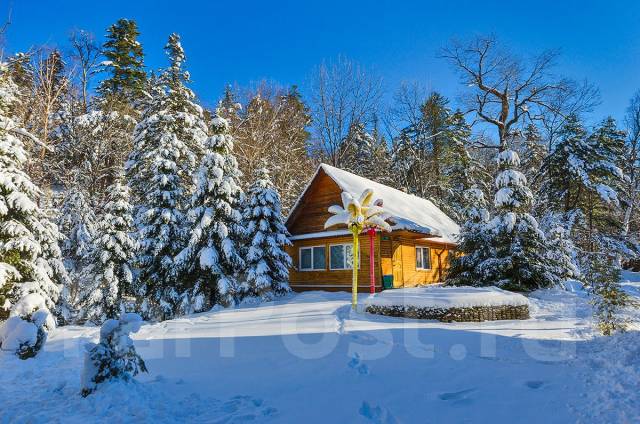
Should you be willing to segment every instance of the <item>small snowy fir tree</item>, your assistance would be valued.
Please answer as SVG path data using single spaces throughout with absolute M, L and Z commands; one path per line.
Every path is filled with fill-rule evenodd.
M 596 320 L 596 325 L 603 335 L 608 336 L 616 332 L 624 332 L 627 328 L 628 322 L 621 314 L 625 308 L 636 304 L 627 293 L 623 291 L 620 285 L 620 281 L 621 269 L 617 266 L 615 257 L 595 253 L 589 262 L 589 268 L 586 273 L 586 278 L 587 286 L 590 290 L 593 296 L 591 302 L 594 309 L 593 313 Z
M 490 238 L 491 233 L 487 231 L 487 225 L 489 221 L 489 214 L 486 201 L 483 192 L 475 186 L 464 192 L 465 207 L 464 212 L 466 221 L 461 227 L 458 250 L 461 254 L 452 257 L 450 267 L 447 273 L 446 283 L 450 285 L 467 286 L 477 285 L 482 278 L 480 271 L 480 265 L 489 258 L 494 256 Z
M 287 245 L 291 244 L 288 238 L 288 232 L 283 222 L 281 210 L 280 197 L 271 180 L 267 168 L 259 168 L 255 174 L 255 180 L 247 192 L 247 200 L 243 214 L 244 222 L 247 226 L 247 238 L 249 242 L 249 247 L 246 257 L 246 282 L 241 288 L 244 296 L 269 298 L 273 295 L 280 296 L 290 291 L 288 281 L 291 259 L 284 249 Z
M 570 236 L 570 231 L 573 224 L 573 215 L 566 216 L 556 213 L 549 213 L 542 218 L 541 225 L 547 239 L 547 247 L 546 252 L 549 271 L 563 281 L 571 279 L 581 281 L 583 277 L 579 269 L 576 253 L 577 249 Z
M 88 255 L 92 248 L 91 244 L 95 234 L 96 218 L 92 208 L 83 192 L 77 189 L 71 189 L 66 193 L 58 218 L 58 227 L 65 238 L 61 244 L 61 251 L 65 267 L 70 275 L 71 283 L 69 290 L 69 300 L 72 305 L 76 305 L 81 283 L 81 274 L 87 263 Z
M 136 251 L 136 244 L 131 235 L 133 231 L 132 207 L 129 202 L 129 194 L 128 189 L 119 179 L 107 190 L 107 201 L 103 208 L 103 213 L 98 224 L 88 267 L 85 273 L 80 301 L 81 310 L 80 319 L 98 324 L 109 318 L 115 318 L 123 309 L 122 301 L 123 295 L 132 293 L 132 287 L 133 279 L 132 266 Z
M 139 372 L 147 372 L 145 362 L 136 351 L 130 334 L 138 331 L 142 323 L 141 317 L 133 313 L 125 313 L 119 320 L 115 319 L 108 320 L 101 326 L 99 343 L 87 345 L 84 360 L 84 365 L 81 377 L 82 396 L 85 397 L 96 391 L 99 384 L 118 380 L 130 383 Z
M 67 275 L 62 262 L 58 243 L 62 238 L 56 226 L 38 205 L 41 193 L 23 170 L 27 157 L 22 141 L 14 134 L 26 134 L 25 130 L 18 127 L 12 116 L 12 111 L 18 101 L 15 95 L 16 88 L 10 77 L 5 64 L 0 64 L 0 305 L 6 309 L 30 293 L 37 293 L 43 298 L 45 307 L 54 312 L 63 285 L 67 283 Z
M 534 197 L 527 186 L 526 177 L 517 169 L 521 163 L 517 154 L 514 150 L 505 150 L 497 155 L 499 173 L 496 179 L 496 188 L 495 201 L 496 215 L 487 227 L 491 231 L 495 257 L 486 260 L 480 267 L 483 276 L 482 285 L 492 285 L 509 289 L 527 291 L 560 283 L 560 277 L 549 270 L 548 258 L 546 256 L 547 246 L 546 239 L 536 220 L 529 212 Z
M 240 174 L 233 153 L 233 138 L 228 133 L 228 123 L 220 117 L 215 117 L 212 121 L 212 130 L 214 134 L 207 140 L 206 151 L 196 178 L 196 190 L 192 198 L 188 218 L 190 226 L 188 244 L 176 258 L 177 269 L 184 287 L 181 309 L 183 313 L 206 310 L 218 304 L 226 306 L 238 300 L 237 274 L 244 266 L 240 244 L 244 237 L 240 207 L 243 199 L 243 193 L 238 181 Z
M 390 165 L 390 158 L 384 141 L 369 133 L 363 123 L 357 122 L 352 124 L 347 135 L 341 144 L 339 154 L 341 167 L 349 171 L 378 182 L 385 183 L 389 183 L 388 178 L 388 173 Z
M 39 294 L 31 293 L 21 298 L 19 302 L 13 306 L 9 319 L 0 326 L 0 350 L 14 352 L 21 359 L 26 359 L 35 357 L 45 344 L 47 338 L 48 332 L 55 328 L 55 322 L 52 315 L 47 307 L 43 298 Z

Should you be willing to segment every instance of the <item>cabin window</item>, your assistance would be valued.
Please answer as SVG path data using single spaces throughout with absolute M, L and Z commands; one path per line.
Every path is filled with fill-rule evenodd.
M 416 268 L 418 269 L 427 270 L 431 270 L 431 261 L 430 248 L 426 247 L 416 247 Z
M 330 270 L 344 270 L 353 269 L 353 248 L 352 244 L 340 244 L 336 245 L 330 245 Z
M 322 270 L 326 270 L 326 265 L 325 246 L 314 246 L 312 247 L 306 247 L 300 248 L 299 253 L 300 270 L 305 271 Z

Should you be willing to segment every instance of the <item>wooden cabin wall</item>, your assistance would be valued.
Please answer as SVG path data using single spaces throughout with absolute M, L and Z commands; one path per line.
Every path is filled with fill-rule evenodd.
M 329 290 L 350 291 L 352 283 L 352 270 L 329 270 L 329 246 L 335 244 L 352 244 L 352 236 L 337 236 L 318 239 L 294 240 L 293 245 L 288 247 L 287 251 L 292 258 L 293 266 L 290 270 L 290 285 L 295 291 L 306 290 Z M 326 254 L 325 271 L 299 271 L 299 248 L 308 246 L 324 246 Z M 365 234 L 359 237 L 360 247 L 360 265 L 358 275 L 359 292 L 368 292 L 370 287 L 369 266 L 369 236 Z M 380 236 L 377 235 L 374 242 L 376 290 L 380 290 L 382 286 L 380 263 Z
M 441 282 L 444 278 L 448 262 L 449 251 L 446 245 L 441 244 L 418 239 L 393 238 L 394 287 L 410 287 Z M 427 270 L 417 269 L 416 262 L 416 247 L 430 247 L 431 269 Z

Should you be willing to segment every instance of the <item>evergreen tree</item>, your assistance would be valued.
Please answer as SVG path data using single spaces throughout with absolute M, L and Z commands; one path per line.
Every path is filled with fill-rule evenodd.
M 474 160 L 465 148 L 471 132 L 461 112 L 452 112 L 448 106 L 448 99 L 437 93 L 432 93 L 421 106 L 419 120 L 403 129 L 394 141 L 393 152 L 393 171 L 399 180 L 396 184 L 402 189 L 412 194 L 429 199 L 446 212 L 458 218 L 463 215 L 461 194 L 475 183 L 480 185 L 478 169 L 474 169 Z
M 84 269 L 88 264 L 88 256 L 92 249 L 92 242 L 95 235 L 96 225 L 96 218 L 92 206 L 83 192 L 77 188 L 72 188 L 66 194 L 58 215 L 57 224 L 64 238 L 60 244 L 62 258 L 69 277 L 69 282 L 63 294 L 64 307 L 67 311 L 68 319 L 74 320 L 76 316 L 79 295 L 82 283 L 82 274 Z
M 533 124 L 528 124 L 522 135 L 522 144 L 518 150 L 519 154 L 522 158 L 522 171 L 530 183 L 530 187 L 534 195 L 535 201 L 545 200 L 539 198 L 536 193 L 540 193 L 544 175 L 543 168 L 543 163 L 548 153 L 546 145 L 543 141 L 542 136 L 537 126 Z
M 492 245 L 491 233 L 488 229 L 489 217 L 488 206 L 482 190 L 472 187 L 464 192 L 464 222 L 461 226 L 459 243 L 457 247 L 458 253 L 451 258 L 450 266 L 447 272 L 446 281 L 447 285 L 466 286 L 478 285 L 483 277 L 480 266 L 488 259 L 495 256 L 495 250 Z
M 231 86 L 227 84 L 222 99 L 218 102 L 217 111 L 218 116 L 224 119 L 228 122 L 231 129 L 237 128 L 240 123 L 241 117 L 240 115 L 243 109 L 241 103 L 237 101 L 237 96 Z
M 92 205 L 88 201 L 81 189 L 73 188 L 67 192 L 59 212 L 58 227 L 65 238 L 61 245 L 61 250 L 65 266 L 69 273 L 73 275 L 80 271 L 84 264 L 86 257 L 91 250 L 91 244 L 95 234 L 96 220 Z
M 555 199 L 554 203 L 565 212 L 583 208 L 587 198 L 590 194 L 598 197 L 606 203 L 617 203 L 616 183 L 622 178 L 622 173 L 617 163 L 624 142 L 615 128 L 615 121 L 608 119 L 603 124 L 593 135 L 589 136 L 586 130 L 575 115 L 570 115 L 567 120 L 559 135 L 559 141 L 554 150 L 545 162 L 549 181 L 546 188 L 551 199 Z
M 179 274 L 174 270 L 174 257 L 180 252 L 185 234 L 184 211 L 194 185 L 190 177 L 203 150 L 203 143 L 208 136 L 202 108 L 194 102 L 194 94 L 186 85 L 189 81 L 189 75 L 183 68 L 185 57 L 178 35 L 172 33 L 165 48 L 170 64 L 155 82 L 150 103 L 134 133 L 134 148 L 129 157 L 126 168 L 128 181 L 136 204 L 136 225 L 139 230 L 140 253 L 137 261 L 141 271 L 139 277 L 140 289 L 151 301 L 152 314 L 166 318 L 176 313 L 180 303 L 180 290 L 177 279 Z
M 136 128 L 134 134 L 134 145 L 127 164 L 127 177 L 135 201 L 140 205 L 144 205 L 146 188 L 150 175 L 150 165 L 155 159 L 155 154 L 148 153 L 156 150 L 161 137 L 171 137 L 181 146 L 176 157 L 176 171 L 187 195 L 192 189 L 191 175 L 203 153 L 203 144 L 207 137 L 208 128 L 204 120 L 203 109 L 194 101 L 195 95 L 187 86 L 190 81 L 188 72 L 182 68 L 186 59 L 178 34 L 172 34 L 165 48 L 170 64 L 157 79 L 150 91 L 152 99 L 143 116 L 143 120 Z
M 571 230 L 574 224 L 574 216 L 551 212 L 544 216 L 541 222 L 541 227 L 546 236 L 547 242 L 546 254 L 547 258 L 547 264 L 550 273 L 558 277 L 561 281 L 565 281 L 569 279 L 578 280 L 582 280 L 583 276 L 579 268 L 579 262 L 576 253 L 577 249 L 571 237 Z
M 496 179 L 496 188 L 495 201 L 496 215 L 488 225 L 488 229 L 492 232 L 493 245 L 496 250 L 494 256 L 479 266 L 485 275 L 482 284 L 518 290 L 532 290 L 561 283 L 560 276 L 550 272 L 548 260 L 545 256 L 547 247 L 545 235 L 540 229 L 536 220 L 529 212 L 533 198 L 525 176 L 517 169 L 520 165 L 519 156 L 512 150 L 506 150 L 498 154 L 499 173 Z
M 45 211 L 37 205 L 42 194 L 23 170 L 27 159 L 23 144 L 15 135 L 27 133 L 12 118 L 12 112 L 18 100 L 15 95 L 17 88 L 11 79 L 6 64 L 1 64 L 0 69 L 0 303 L 5 309 L 29 294 L 35 293 L 41 297 L 47 309 L 54 311 L 62 288 L 67 282 L 67 276 L 62 263 L 58 243 L 62 238 L 56 225 L 51 222 Z
M 132 294 L 133 275 L 132 266 L 136 251 L 136 244 L 131 236 L 133 229 L 132 207 L 129 202 L 129 194 L 128 189 L 119 179 L 107 191 L 107 201 L 103 208 L 89 260 L 90 264 L 84 274 L 84 282 L 80 296 L 81 320 L 88 320 L 97 324 L 101 323 L 106 319 L 116 318 L 124 308 L 122 302 L 123 295 Z
M 138 293 L 150 301 L 149 312 L 152 316 L 162 318 L 170 317 L 174 312 L 178 295 L 173 269 L 173 259 L 180 249 L 184 216 L 182 212 L 185 194 L 179 164 L 181 159 L 188 154 L 187 148 L 172 131 L 173 120 L 172 115 L 163 113 L 162 105 L 165 101 L 163 93 L 157 93 L 151 110 L 159 110 L 145 117 L 136 128 L 135 138 L 140 162 L 134 163 L 138 170 L 128 182 L 139 192 L 138 199 L 144 199 L 144 204 L 137 210 L 136 225 L 138 229 L 140 250 L 136 262 L 140 269 Z
M 228 123 L 220 117 L 214 117 L 212 124 L 214 134 L 208 138 L 206 145 L 206 153 L 202 160 L 196 179 L 196 189 L 193 195 L 188 213 L 189 231 L 190 236 L 187 245 L 175 259 L 177 270 L 182 276 L 183 293 L 181 311 L 187 313 L 209 309 L 217 304 L 228 305 L 239 299 L 236 275 L 244 266 L 240 244 L 244 237 L 240 208 L 243 194 L 238 181 L 240 175 L 233 153 L 233 139 L 228 133 Z
M 271 180 L 266 167 L 256 170 L 254 182 L 248 190 L 246 203 L 243 214 L 244 223 L 246 224 L 249 246 L 246 258 L 246 282 L 241 289 L 244 296 L 253 296 L 268 298 L 272 295 L 280 296 L 290 291 L 288 281 L 291 259 L 284 249 L 286 245 L 291 245 L 281 212 L 280 197 Z
M 367 132 L 364 124 L 360 122 L 356 122 L 351 126 L 349 131 L 341 146 L 341 164 L 344 169 L 369 179 L 382 183 L 388 183 L 389 168 L 390 162 L 388 151 L 382 140 Z
M 609 336 L 616 332 L 621 332 L 626 330 L 628 322 L 621 315 L 622 309 L 634 305 L 638 306 L 621 287 L 620 282 L 621 270 L 617 264 L 614 255 L 598 254 L 592 254 L 590 259 L 586 276 L 587 285 L 593 296 L 591 302 L 594 308 L 594 315 L 596 319 L 597 326 L 603 335 Z
M 436 202 L 442 210 L 455 221 L 460 222 L 465 219 L 465 210 L 468 199 L 465 198 L 465 192 L 475 186 L 487 190 L 483 183 L 484 177 L 482 173 L 483 169 L 468 151 L 467 144 L 472 131 L 459 110 L 449 117 L 449 125 L 448 130 L 449 144 L 444 152 L 442 160 L 442 182 L 443 197 Z
M 98 86 L 98 92 L 104 100 L 114 100 L 131 104 L 140 99 L 145 86 L 146 74 L 144 67 L 142 46 L 137 39 L 140 34 L 135 21 L 126 19 L 120 19 L 107 29 L 107 40 L 103 47 L 103 54 L 107 60 L 102 64 L 109 76 Z
M 100 330 L 100 340 L 98 344 L 90 344 L 85 352 L 83 368 L 81 378 L 81 395 L 85 397 L 96 391 L 99 385 L 111 381 L 117 380 L 129 382 L 140 372 L 147 372 L 146 364 L 142 358 L 136 351 L 133 341 L 129 335 L 138 331 L 142 324 L 142 319 L 139 315 L 132 313 L 124 313 L 120 319 L 110 319 L 103 324 Z

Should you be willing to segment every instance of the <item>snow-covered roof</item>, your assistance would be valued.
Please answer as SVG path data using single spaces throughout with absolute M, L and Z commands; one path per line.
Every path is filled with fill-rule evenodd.
M 313 178 L 322 170 L 338 185 L 341 190 L 350 194 L 356 198 L 366 189 L 372 189 L 374 193 L 374 198 L 383 200 L 383 207 L 389 216 L 389 221 L 392 225 L 392 230 L 408 230 L 440 238 L 444 242 L 455 243 L 460 229 L 456 223 L 430 201 L 404 192 L 326 164 L 321 164 Z M 291 210 L 295 210 L 308 188 L 307 187 Z

